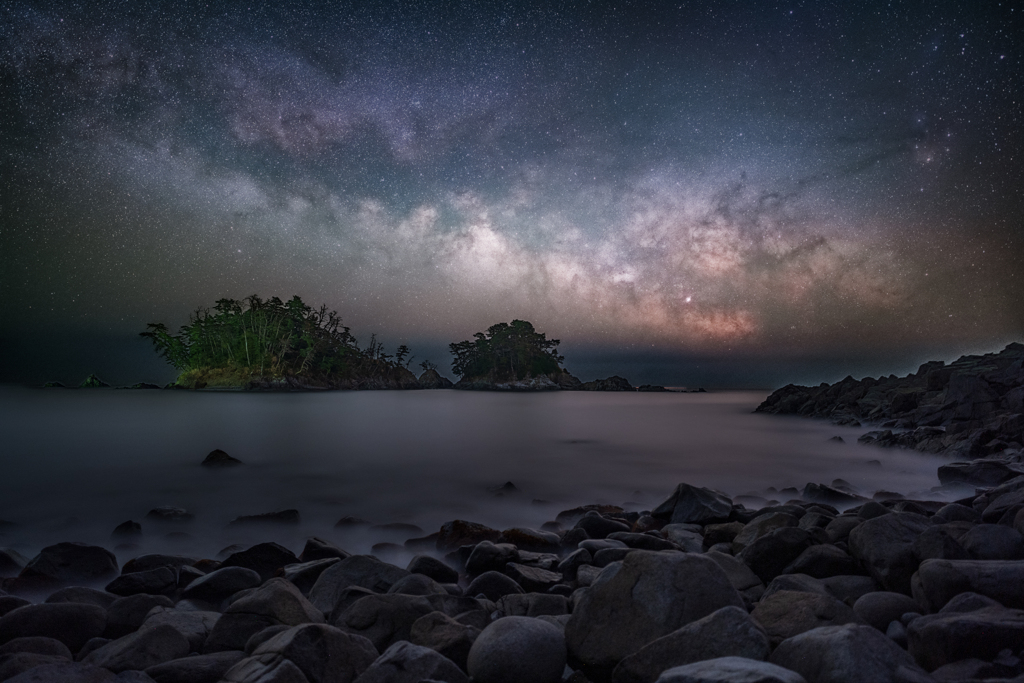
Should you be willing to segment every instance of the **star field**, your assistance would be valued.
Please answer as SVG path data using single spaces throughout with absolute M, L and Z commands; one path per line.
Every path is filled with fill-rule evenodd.
M 153 319 L 179 325 L 190 310 L 225 296 L 297 294 L 337 309 L 357 335 L 445 344 L 501 320 L 523 317 L 563 341 L 563 353 L 587 346 L 728 358 L 730 354 L 835 356 L 929 348 L 951 353 L 998 346 L 1024 334 L 1022 270 L 1024 227 L 1021 11 L 1010 3 L 535 3 L 100 3 L 12 2 L 0 9 L 0 267 L 5 344 L 22 344 L 53 329 L 128 336 Z

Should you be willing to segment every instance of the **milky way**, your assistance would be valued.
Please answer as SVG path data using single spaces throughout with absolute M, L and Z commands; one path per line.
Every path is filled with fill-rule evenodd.
M 152 320 L 182 323 L 190 310 L 225 296 L 294 295 L 338 309 L 357 335 L 447 344 L 503 319 L 524 318 L 563 341 L 563 352 L 585 346 L 708 356 L 896 354 L 900 348 L 961 350 L 994 346 L 1024 335 L 1024 214 L 1021 16 L 1009 3 L 970 7 L 962 3 L 659 3 L 539 3 L 532 7 L 482 3 L 364 4 L 33 3 L 13 2 L 0 9 L 1 262 L 6 344 L 18 346 L 59 326 L 68 334 L 130 335 Z

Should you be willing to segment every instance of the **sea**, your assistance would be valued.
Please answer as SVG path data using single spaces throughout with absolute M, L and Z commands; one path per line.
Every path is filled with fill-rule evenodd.
M 924 499 L 956 499 L 958 492 L 939 487 L 935 469 L 946 460 L 938 456 L 859 445 L 856 438 L 871 427 L 840 427 L 825 421 L 753 413 L 766 392 L 659 393 L 400 391 L 297 393 L 251 393 L 100 389 L 34 389 L 0 385 L 0 545 L 32 558 L 41 547 L 64 540 L 106 546 L 122 561 L 151 551 L 211 558 L 260 541 L 277 541 L 299 554 L 307 537 L 318 536 L 352 552 L 379 552 L 404 561 L 406 540 L 434 533 L 446 520 L 463 519 L 501 529 L 516 526 L 538 528 L 564 510 L 590 503 L 614 504 L 636 512 L 654 508 L 681 482 L 718 489 L 752 507 L 792 498 L 794 488 L 842 479 L 867 497 L 884 490 Z M 231 525 L 239 517 L 289 509 L 299 510 L 298 524 Z M 192 513 L 192 520 L 168 525 L 147 517 L 150 510 L 165 505 Z M 221 449 L 244 464 L 212 470 L 200 464 L 212 449 Z M 116 526 L 130 520 L 141 524 L 142 536 L 131 539 L 111 537 Z M 363 521 L 336 526 L 345 517 Z

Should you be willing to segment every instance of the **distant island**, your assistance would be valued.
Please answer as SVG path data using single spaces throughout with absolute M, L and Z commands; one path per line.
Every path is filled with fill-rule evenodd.
M 408 346 L 401 345 L 390 355 L 374 334 L 362 348 L 336 312 L 324 306 L 314 309 L 295 296 L 285 302 L 275 296 L 265 300 L 254 294 L 243 300 L 219 299 L 212 309 L 199 307 L 175 335 L 162 323 L 150 323 L 140 335 L 152 342 L 157 352 L 181 373 L 168 388 L 218 390 L 435 389 L 443 388 L 508 391 L 578 390 L 583 391 L 667 391 L 664 387 L 653 385 L 635 387 L 619 375 L 584 383 L 562 367 L 563 357 L 556 352 L 560 341 L 537 331 L 529 321 L 519 320 L 496 324 L 466 340 L 450 344 L 453 373 L 461 378 L 455 383 L 440 374 L 436 365 L 428 360 L 419 364 L 423 371 L 418 378 L 409 368 L 413 357 Z M 98 379 L 82 386 L 101 386 Z

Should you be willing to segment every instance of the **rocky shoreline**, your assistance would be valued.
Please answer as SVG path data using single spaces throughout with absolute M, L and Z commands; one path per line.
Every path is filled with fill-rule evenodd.
M 50 545 L 29 562 L 9 551 L 0 552 L 0 654 L 0 680 L 189 683 L 447 682 L 452 683 L 679 683 L 686 681 L 843 682 L 1024 681 L 1024 475 L 1018 472 L 953 503 L 908 500 L 892 493 L 868 501 L 834 487 L 810 483 L 795 499 L 754 511 L 716 491 L 682 484 L 654 510 L 632 512 L 610 505 L 588 505 L 564 511 L 540 528 L 493 529 L 464 519 L 447 522 L 431 535 L 408 539 L 403 548 L 417 554 L 403 567 L 369 555 L 353 555 L 319 538 L 309 538 L 299 553 L 272 542 L 236 549 L 218 559 L 143 554 L 120 565 L 107 548 L 74 543 Z M 981 461 L 957 466 L 967 474 Z M 386 559 L 386 544 L 373 549 Z

